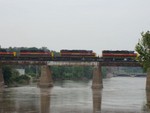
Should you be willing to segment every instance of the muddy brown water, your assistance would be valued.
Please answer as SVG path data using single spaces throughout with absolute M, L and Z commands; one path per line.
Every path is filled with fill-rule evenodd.
M 0 93 L 0 113 L 149 113 L 149 112 L 146 105 L 148 100 L 146 94 L 145 90 L 145 86 L 146 78 L 142 77 L 115 77 L 111 78 L 108 78 L 103 80 L 104 89 L 100 90 L 93 90 L 91 89 L 92 81 L 75 81 L 67 80 L 59 82 L 55 82 L 53 88 L 41 89 L 37 87 L 34 85 L 26 86 L 22 87 L 6 88 L 1 92 Z

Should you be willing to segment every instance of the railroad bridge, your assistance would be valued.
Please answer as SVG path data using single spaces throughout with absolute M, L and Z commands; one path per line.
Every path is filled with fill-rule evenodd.
M 102 78 L 101 70 L 102 66 L 122 66 L 133 67 L 137 67 L 141 66 L 138 62 L 134 61 L 103 61 L 100 59 L 96 61 L 95 60 L 87 61 L 78 61 L 64 60 L 59 61 L 61 60 L 55 61 L 57 60 L 42 61 L 24 60 L 18 60 L 15 59 L 11 60 L 1 60 L 0 63 L 0 90 L 3 86 L 4 82 L 2 71 L 2 65 L 41 65 L 41 75 L 40 80 L 38 85 L 41 87 L 52 87 L 53 85 L 52 75 L 51 66 L 92 66 L 94 67 L 93 74 L 92 88 L 101 88 L 103 87 Z

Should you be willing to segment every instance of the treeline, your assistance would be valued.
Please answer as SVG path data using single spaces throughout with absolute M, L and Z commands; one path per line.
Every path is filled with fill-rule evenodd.
M 54 80 L 56 80 L 61 79 L 59 80 L 69 79 L 76 80 L 81 79 L 79 80 L 84 79 L 91 79 L 92 77 L 93 71 L 93 67 L 89 66 L 84 66 L 86 67 L 80 66 L 55 66 L 51 67 L 52 72 L 53 72 L 52 76 Z
M 41 66 L 36 66 L 31 65 L 27 66 L 19 66 L 15 67 L 9 66 L 4 66 L 2 70 L 3 70 L 3 74 L 6 86 L 7 85 L 11 85 L 24 84 L 28 84 L 31 78 L 36 81 L 37 80 L 40 78 L 41 72 Z M 52 66 L 50 68 L 52 72 L 52 78 L 54 81 L 57 80 L 88 80 L 92 79 L 93 75 L 93 67 L 91 66 Z M 138 67 L 128 68 L 130 67 L 102 67 L 102 75 L 104 79 L 109 73 L 115 74 L 113 73 L 141 73 L 143 72 L 142 68 Z M 25 73 L 24 75 L 20 75 L 18 71 L 15 69 L 25 69 Z
M 30 78 L 31 77 L 25 74 L 26 75 L 20 75 L 18 71 L 11 66 L 3 66 L 2 69 L 3 76 L 4 80 L 4 84 L 8 86 L 17 86 L 23 84 L 21 85 L 29 84 Z
M 50 50 L 46 47 L 42 47 L 40 48 L 34 47 L 11 47 L 7 48 L 2 48 L 8 50 L 9 51 L 13 51 L 11 52 L 16 51 L 17 52 L 21 50 Z
M 56 55 L 54 56 L 60 56 L 60 52 L 54 51 L 55 50 L 50 50 L 46 47 L 36 48 L 38 47 L 16 47 L 2 48 L 0 46 L 0 49 L 6 49 L 6 51 L 13 52 L 18 52 L 19 54 L 20 50 L 29 50 L 29 51 L 33 50 L 31 51 L 36 50 L 40 50 L 54 52 L 52 53 Z
M 6 85 L 11 85 L 9 86 L 13 85 L 24 84 L 28 84 L 31 78 L 36 81 L 36 80 L 40 78 L 41 72 L 41 67 L 39 66 L 34 66 L 31 65 L 27 66 L 19 66 L 15 67 L 9 66 L 5 66 L 2 68 L 3 72 L 4 80 Z M 93 71 L 93 67 L 89 66 L 84 66 L 86 67 L 80 66 L 52 66 L 51 68 L 52 74 L 53 81 L 54 80 L 87 80 L 92 78 Z M 20 75 L 18 71 L 15 69 L 20 69 L 18 68 L 25 69 L 25 73 L 24 75 Z
M 53 80 L 58 80 L 73 79 L 71 80 L 80 79 L 91 79 L 93 74 L 93 67 L 89 66 L 54 66 L 50 67 L 50 68 L 52 72 L 52 76 Z M 28 75 L 30 75 L 30 76 L 38 79 L 39 78 L 41 74 L 41 70 L 40 66 L 25 66 L 24 69 L 25 69 L 25 73 Z
M 70 79 L 74 80 L 81 79 L 91 79 L 93 74 L 93 67 L 89 66 L 54 66 L 50 67 L 50 68 L 52 72 L 52 76 L 53 80 L 63 80 Z M 41 74 L 41 70 L 40 66 L 26 66 L 25 68 L 24 66 L 25 72 L 26 74 L 30 75 L 30 76 L 38 79 L 39 78 Z

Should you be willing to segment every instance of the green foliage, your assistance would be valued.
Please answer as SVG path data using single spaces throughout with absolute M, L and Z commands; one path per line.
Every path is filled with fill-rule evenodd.
M 139 55 L 138 55 L 137 59 L 143 66 L 146 71 L 150 66 L 150 33 L 148 30 L 146 33 L 142 32 L 141 35 L 142 37 L 137 44 L 135 48 L 135 49 Z
M 54 66 L 50 69 L 52 69 L 53 75 L 54 76 L 52 76 L 54 80 L 59 79 L 63 80 L 64 79 L 83 79 L 87 78 L 85 79 L 90 79 L 92 78 L 93 68 L 89 66 L 84 67 L 82 66 L 62 66 L 64 67 L 60 66 Z
M 18 78 L 20 75 L 18 71 L 14 69 L 12 69 L 12 75 L 11 80 L 13 84 L 14 81 L 18 81 L 15 79 Z
M 40 76 L 40 66 L 36 66 L 30 65 L 25 67 L 25 72 L 26 74 L 32 76 L 30 77 L 36 78 Z
M 5 66 L 1 69 L 3 70 L 4 81 L 6 85 L 11 86 L 18 84 L 28 84 L 30 79 L 31 78 L 27 75 L 22 75 L 20 76 L 19 72 L 11 67 L 12 66 Z
M 38 47 L 10 47 L 6 50 L 10 51 L 15 52 L 13 51 L 18 52 L 21 50 L 43 50 L 47 51 L 50 50 L 46 47 L 36 48 Z
M 123 68 L 119 68 L 121 69 L 126 73 L 143 73 L 143 69 L 140 67 L 121 67 Z
M 12 83 L 12 68 L 9 66 L 4 66 L 3 68 L 2 66 L 4 80 L 5 84 L 7 84 L 7 85 Z
M 106 67 L 102 67 L 102 75 L 105 79 L 106 78 L 107 70 L 107 68 Z
M 30 77 L 29 76 L 25 74 L 26 75 L 22 75 L 15 78 L 15 82 L 19 84 L 28 84 L 30 80 Z

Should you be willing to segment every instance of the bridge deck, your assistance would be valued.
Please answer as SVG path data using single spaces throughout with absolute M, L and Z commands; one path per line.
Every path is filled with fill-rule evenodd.
M 141 67 L 141 65 L 137 62 L 136 61 L 132 62 L 122 61 L 123 62 L 116 61 L 118 62 L 113 61 L 109 62 L 111 61 L 107 62 L 109 61 L 39 61 L 23 60 L 24 61 L 20 60 L 1 60 L 0 63 L 0 65 L 42 65 L 57 66 L 64 66 L 62 65 L 71 66 L 75 65 L 78 66 L 98 66 L 96 65 L 105 66 L 120 66 L 135 67 Z
M 98 62 L 94 62 L 96 61 L 92 62 L 83 61 L 85 62 L 81 61 L 49 61 L 48 60 L 47 65 L 54 66 L 64 66 L 62 65 L 71 66 L 75 66 L 73 65 L 78 66 L 96 66 L 100 63 Z

